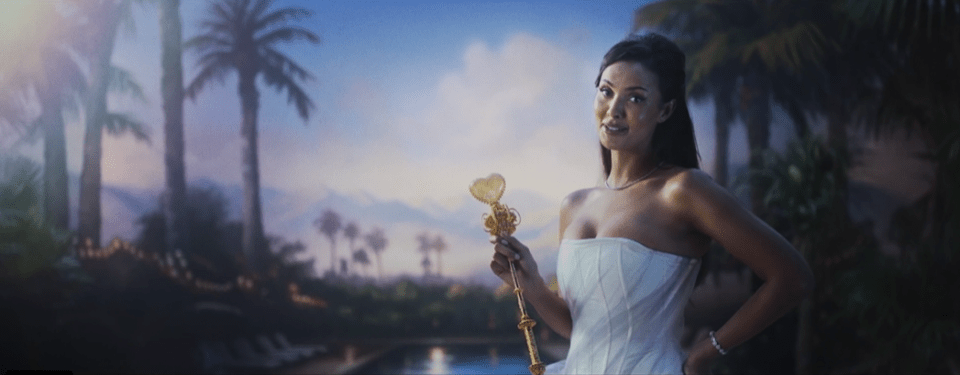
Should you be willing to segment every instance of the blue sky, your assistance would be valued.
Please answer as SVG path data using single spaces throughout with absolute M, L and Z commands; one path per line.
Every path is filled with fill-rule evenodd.
M 298 6 L 310 9 L 314 15 L 299 24 L 320 36 L 322 44 L 294 43 L 281 48 L 317 78 L 303 85 L 317 107 L 307 122 L 302 121 L 283 95 L 261 85 L 260 140 L 261 185 L 301 198 L 303 208 L 331 191 L 403 202 L 411 206 L 456 208 L 472 203 L 466 188 L 472 180 L 497 171 L 506 177 L 508 190 L 541 197 L 550 209 L 524 215 L 525 225 L 543 225 L 555 220 L 561 199 L 570 192 L 599 182 L 599 164 L 593 114 L 594 80 L 602 54 L 630 31 L 633 13 L 644 1 L 503 2 L 277 1 L 273 7 Z M 158 14 L 152 5 L 134 7 L 135 32 L 119 36 L 112 62 L 131 71 L 145 89 L 147 104 L 111 97 L 110 110 L 132 113 L 146 123 L 154 141 L 147 145 L 128 137 L 104 137 L 103 183 L 142 189 L 162 189 L 164 179 Z M 208 85 L 185 109 L 187 180 L 208 179 L 227 186 L 240 184 L 240 113 L 235 76 L 222 85 Z M 712 172 L 713 138 L 711 107 L 690 103 L 705 171 Z M 184 0 L 181 7 L 185 40 L 196 34 L 198 22 L 206 16 L 207 1 Z M 79 175 L 83 128 L 77 121 L 67 124 L 69 173 Z M 743 126 L 734 128 L 731 141 L 731 162 L 745 161 Z M 322 264 L 327 245 L 314 233 L 300 236 L 312 247 L 316 247 Z M 40 144 L 17 144 L 14 151 L 40 158 Z M 414 232 L 426 229 L 408 225 L 395 235 L 413 246 Z M 192 52 L 184 53 L 185 80 L 196 74 Z M 557 240 L 555 233 L 530 241 L 549 249 Z M 417 272 L 419 260 L 415 260 L 397 272 Z M 775 145 L 789 127 L 773 128 Z M 464 258 L 463 271 L 480 261 Z M 265 225 L 268 232 L 279 231 L 268 218 Z M 466 243 L 473 240 L 448 238 L 448 243 Z

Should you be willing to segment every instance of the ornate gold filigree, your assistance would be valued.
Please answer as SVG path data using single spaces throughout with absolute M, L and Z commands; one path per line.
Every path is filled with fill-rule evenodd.
M 475 198 L 491 207 L 492 213 L 487 213 L 482 216 L 485 231 L 493 235 L 504 237 L 513 234 L 520 222 L 520 216 L 518 211 L 498 202 L 505 190 L 505 179 L 500 175 L 495 173 L 485 178 L 476 179 L 471 185 L 469 190 Z M 514 292 L 517 296 L 521 316 L 518 327 L 523 333 L 526 341 L 531 363 L 529 369 L 532 375 L 543 375 L 545 368 L 539 357 L 536 341 L 532 329 L 536 323 L 526 312 L 522 291 L 518 282 L 515 264 L 512 260 L 510 264 L 511 276 L 515 287 Z

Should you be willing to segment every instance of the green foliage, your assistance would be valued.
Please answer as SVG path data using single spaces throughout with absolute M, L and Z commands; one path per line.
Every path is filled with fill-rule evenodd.
M 67 272 L 72 272 L 71 267 L 75 262 L 63 259 L 69 245 L 69 233 L 53 228 L 43 220 L 39 188 L 39 166 L 28 159 L 21 157 L 1 157 L 0 162 L 0 277 L 24 279 L 44 270 L 62 269 Z
M 791 142 L 787 145 L 787 151 L 782 155 L 771 149 L 760 150 L 762 166 L 737 177 L 734 184 L 740 192 L 747 188 L 760 189 L 763 198 L 762 203 L 769 211 L 786 219 L 789 223 L 794 233 L 801 236 L 817 235 L 816 231 L 823 228 L 839 196 L 841 183 L 847 167 L 846 159 L 833 153 L 818 136 L 814 136 Z
M 955 277 L 960 258 L 957 253 L 958 243 L 951 249 L 938 249 L 922 246 L 915 251 L 916 259 L 907 261 L 887 256 L 874 249 L 863 254 L 858 260 L 859 266 L 840 274 L 836 287 L 838 295 L 847 297 L 839 299 L 841 310 L 832 320 L 848 317 L 857 322 L 856 330 L 859 335 L 868 339 L 862 340 L 863 354 L 861 369 L 876 373 L 944 373 L 950 371 L 946 362 L 950 357 L 955 362 L 960 351 L 960 301 L 955 296 L 960 287 L 960 278 Z

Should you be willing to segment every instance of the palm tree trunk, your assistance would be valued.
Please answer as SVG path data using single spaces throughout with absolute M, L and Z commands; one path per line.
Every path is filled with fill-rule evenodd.
M 40 121 L 44 130 L 44 209 L 46 222 L 56 228 L 62 230 L 69 230 L 69 205 L 68 180 L 66 162 L 66 143 L 64 131 L 64 121 L 62 111 L 63 104 L 61 93 L 48 93 L 42 96 Z
M 105 12 L 96 18 L 97 22 L 102 22 L 93 39 L 100 42 L 91 55 L 92 59 L 90 66 L 90 89 L 86 105 L 86 129 L 83 148 L 83 162 L 79 197 L 78 234 L 81 239 L 90 239 L 94 246 L 100 246 L 101 222 L 102 149 L 103 126 L 106 115 L 106 97 L 109 80 L 108 76 L 111 65 L 110 61 L 114 47 L 120 15 L 125 3 L 106 5 Z
M 438 251 L 437 254 L 437 275 L 438 277 L 442 277 L 442 256 L 441 252 Z
M 746 122 L 749 148 L 751 153 L 749 164 L 752 169 L 762 169 L 762 157 L 761 152 L 769 147 L 770 129 L 770 121 L 771 117 L 769 91 L 756 69 L 751 69 L 749 74 L 745 78 L 744 83 L 748 107 L 746 112 L 747 116 Z M 753 211 L 764 219 L 763 208 L 763 197 L 760 189 L 751 187 L 751 202 Z
M 336 275 L 336 260 L 337 256 L 336 247 L 336 243 L 335 239 L 332 235 L 329 239 L 331 245 L 330 252 L 331 261 L 330 264 L 330 272 L 331 276 Z
M 183 115 L 184 90 L 182 60 L 182 27 L 179 9 L 181 0 L 165 0 L 160 3 L 160 20 L 162 49 L 161 54 L 162 65 L 161 90 L 163 98 L 165 149 L 166 190 L 163 201 L 166 232 L 165 247 L 168 252 L 178 249 L 189 253 L 187 238 L 189 227 L 186 223 L 186 191 L 184 154 L 185 150 Z
M 241 98 L 242 110 L 242 123 L 241 127 L 242 145 L 242 161 L 243 197 L 242 218 L 243 232 L 241 240 L 242 251 L 246 258 L 249 266 L 258 271 L 262 265 L 259 252 L 261 251 L 264 230 L 263 229 L 259 179 L 257 118 L 259 102 L 259 95 L 254 82 L 255 74 L 241 71 L 238 90 Z
M 716 141 L 714 174 L 717 183 L 721 186 L 726 187 L 728 182 L 729 138 L 731 122 L 733 117 L 732 113 L 733 109 L 728 105 L 723 104 L 715 100 L 715 143 Z
M 375 255 L 377 259 L 378 281 L 382 281 L 382 268 L 381 255 L 379 252 L 375 252 Z

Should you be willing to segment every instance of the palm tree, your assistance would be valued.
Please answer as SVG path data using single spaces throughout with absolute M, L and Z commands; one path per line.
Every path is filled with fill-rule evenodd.
M 349 222 L 344 229 L 344 236 L 348 239 L 349 243 L 348 253 L 353 255 L 355 247 L 354 245 L 356 240 L 360 233 L 359 228 L 355 222 Z
M 424 253 L 422 258 L 421 265 L 423 269 L 424 274 L 424 278 L 426 278 L 430 276 L 431 261 L 430 261 L 428 253 Z
M 375 255 L 377 260 L 378 277 L 381 281 L 383 275 L 381 257 L 382 253 L 386 248 L 388 242 L 382 229 L 378 227 L 374 227 L 365 237 L 367 245 Z
M 180 0 L 164 0 L 159 3 L 160 13 L 159 20 L 161 31 L 161 63 L 162 67 L 161 88 L 164 116 L 164 130 L 166 190 L 163 201 L 166 225 L 165 251 L 179 249 L 188 252 L 189 227 L 186 223 L 186 206 L 180 202 L 186 202 L 186 174 L 184 156 L 185 151 L 183 113 L 184 92 L 182 54 L 182 25 L 180 13 Z
M 428 232 L 422 232 L 418 234 L 417 238 L 419 245 L 418 250 L 423 256 L 423 261 L 421 262 L 421 266 L 424 266 L 424 277 L 429 276 L 430 272 L 430 263 L 428 257 L 433 247 L 433 242 Z
M 861 4 L 844 4 L 848 12 L 863 26 L 872 27 L 890 43 L 898 57 L 892 74 L 885 77 L 878 108 L 870 120 L 864 122 L 870 132 L 876 135 L 889 130 L 918 128 L 930 151 L 926 156 L 935 166 L 933 188 L 927 201 L 924 236 L 928 241 L 941 242 L 960 227 L 960 197 L 956 193 L 956 186 L 960 185 L 960 125 L 960 108 L 956 105 L 960 100 L 960 0 L 928 2 L 917 0 L 882 0 Z M 956 247 L 941 243 L 934 248 L 951 249 Z
M 633 32 L 647 27 L 659 29 L 674 37 L 687 54 L 688 90 L 695 98 L 711 90 L 718 109 L 718 153 L 725 153 L 727 132 L 723 126 L 734 118 L 728 110 L 731 103 L 727 101 L 732 96 L 747 127 L 748 144 L 751 150 L 750 167 L 758 167 L 763 163 L 759 151 L 769 147 L 772 98 L 776 98 L 791 116 L 799 134 L 806 133 L 804 103 L 813 95 L 806 92 L 799 73 L 809 66 L 816 66 L 830 45 L 817 22 L 819 9 L 802 1 L 774 2 L 762 0 L 737 0 L 721 2 L 705 0 L 663 0 L 640 7 L 635 14 Z M 762 206 L 760 193 L 751 192 L 754 210 Z M 725 160 L 716 160 L 717 166 L 725 166 Z M 792 97 L 778 94 L 792 91 Z
M 368 267 L 370 263 L 369 258 L 365 249 L 361 247 L 354 251 L 352 257 L 354 262 L 359 264 L 363 267 L 365 275 L 369 276 Z
M 442 254 L 447 251 L 448 247 L 442 235 L 438 234 L 434 239 L 431 247 L 437 256 L 437 275 L 442 277 Z
M 44 221 L 57 230 L 69 230 L 69 202 L 64 117 L 66 113 L 78 113 L 78 95 L 86 84 L 83 73 L 72 55 L 79 50 L 84 50 L 85 33 L 75 17 L 69 17 L 53 2 L 30 2 L 26 9 L 34 13 L 28 17 L 45 22 L 32 31 L 37 42 L 24 44 L 18 48 L 17 53 L 6 54 L 0 75 L 4 85 L 4 91 L 9 91 L 8 97 L 20 98 L 27 102 L 35 98 L 40 108 L 40 114 L 28 127 L 32 129 L 41 129 L 43 140 L 43 176 L 42 181 Z M 39 27 L 45 25 L 56 25 L 56 27 Z M 27 133 L 33 132 L 28 128 Z
M 110 134 L 117 135 L 130 131 L 140 140 L 148 140 L 143 125 L 128 115 L 123 114 L 107 113 L 107 91 L 123 91 L 143 101 L 142 89 L 134 82 L 130 73 L 113 66 L 110 61 L 114 49 L 116 36 L 121 19 L 129 17 L 130 0 L 118 1 L 107 0 L 96 2 L 82 2 L 83 9 L 89 20 L 92 36 L 86 52 L 90 60 L 89 87 L 87 94 L 85 115 L 86 129 L 83 148 L 83 163 L 81 174 L 78 233 L 81 239 L 90 239 L 94 245 L 100 245 L 101 219 L 101 206 L 100 201 L 102 178 L 102 137 L 104 130 Z
M 342 225 L 340 216 L 337 212 L 327 208 L 314 222 L 314 225 L 320 233 L 324 235 L 329 239 L 331 247 L 330 253 L 331 259 L 330 265 L 331 269 L 330 271 L 331 275 L 335 275 L 336 271 L 336 235 L 340 230 Z
M 300 21 L 311 14 L 307 9 L 290 7 L 267 11 L 272 2 L 268 0 L 222 0 L 210 4 L 210 16 L 200 24 L 203 33 L 185 42 L 185 47 L 193 50 L 199 55 L 198 64 L 200 71 L 187 86 L 185 94 L 194 100 L 206 84 L 215 80 L 222 83 L 228 73 L 236 71 L 238 78 L 238 88 L 242 110 L 241 133 L 243 138 L 242 161 L 242 172 L 244 188 L 242 250 L 248 259 L 254 259 L 263 238 L 263 228 L 260 198 L 257 122 L 259 107 L 259 91 L 256 85 L 256 78 L 260 75 L 268 86 L 287 92 L 289 102 L 294 104 L 301 118 L 307 120 L 314 105 L 299 83 L 314 79 L 312 75 L 286 55 L 275 49 L 278 43 L 303 39 L 313 43 L 319 43 L 319 39 L 314 33 L 299 27 L 287 25 L 287 21 Z

